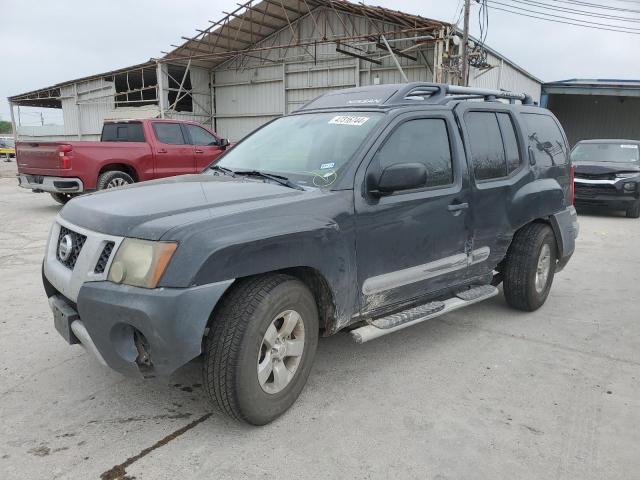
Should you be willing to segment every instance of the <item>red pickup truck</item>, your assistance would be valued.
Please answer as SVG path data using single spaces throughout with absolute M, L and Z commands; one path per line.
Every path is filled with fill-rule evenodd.
M 75 195 L 85 192 L 116 187 L 131 183 L 165 177 L 199 172 L 216 159 L 229 145 L 228 140 L 194 122 L 158 119 L 105 122 L 100 141 L 48 142 L 19 142 L 16 149 L 19 182 L 20 186 L 38 192 L 49 192 L 58 203 L 65 203 Z

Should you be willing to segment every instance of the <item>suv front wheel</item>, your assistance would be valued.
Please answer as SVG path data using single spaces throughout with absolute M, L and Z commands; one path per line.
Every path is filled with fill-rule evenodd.
M 318 313 L 314 297 L 306 286 L 294 277 L 281 274 L 273 274 L 240 280 L 226 296 L 215 313 L 205 344 L 205 355 L 203 373 L 205 389 L 211 399 L 222 411 L 239 420 L 256 425 L 267 424 L 285 412 L 295 401 L 301 392 L 308 378 L 315 354 L 318 338 Z
M 545 302 L 548 295 L 554 278 L 557 255 L 556 240 L 553 231 L 547 224 L 539 223 L 532 223 L 522 228 L 515 234 L 508 251 L 503 271 L 504 282 L 503 287 L 506 300 L 509 305 L 516 309 L 526 311 L 534 311 L 541 307 Z

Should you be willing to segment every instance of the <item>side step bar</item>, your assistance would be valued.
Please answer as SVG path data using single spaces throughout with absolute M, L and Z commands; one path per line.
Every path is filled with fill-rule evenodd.
M 381 318 L 372 320 L 369 324 L 351 331 L 352 338 L 356 343 L 360 344 L 422 322 L 445 314 L 455 310 L 469 306 L 497 295 L 499 291 L 496 287 L 489 285 L 483 285 L 459 292 L 456 296 L 440 302 L 432 302 Z

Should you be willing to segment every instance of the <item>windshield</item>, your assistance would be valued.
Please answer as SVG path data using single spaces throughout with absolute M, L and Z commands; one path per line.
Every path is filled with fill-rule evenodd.
M 383 114 L 376 112 L 335 112 L 297 115 L 280 118 L 260 129 L 232 148 L 215 166 L 229 169 L 235 172 L 258 171 L 286 176 L 298 184 L 321 187 L 328 187 L 336 181 L 342 170 L 370 132 L 379 121 Z
M 0 147 L 10 148 L 14 148 L 15 146 L 14 140 L 13 139 L 5 138 L 0 138 Z
M 586 161 L 591 162 L 608 162 L 623 163 L 638 162 L 640 150 L 638 144 L 612 143 L 583 143 L 576 146 L 571 155 L 573 161 L 576 162 Z

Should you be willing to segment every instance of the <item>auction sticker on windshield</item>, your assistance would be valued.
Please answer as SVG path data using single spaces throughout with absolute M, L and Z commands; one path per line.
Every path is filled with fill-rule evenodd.
M 358 116 L 345 115 L 341 116 L 335 116 L 327 123 L 331 124 L 342 125 L 359 126 L 363 125 L 367 121 L 368 121 L 370 117 L 362 116 Z
M 638 149 L 638 145 L 627 144 L 623 144 L 622 143 L 621 148 L 626 149 Z

